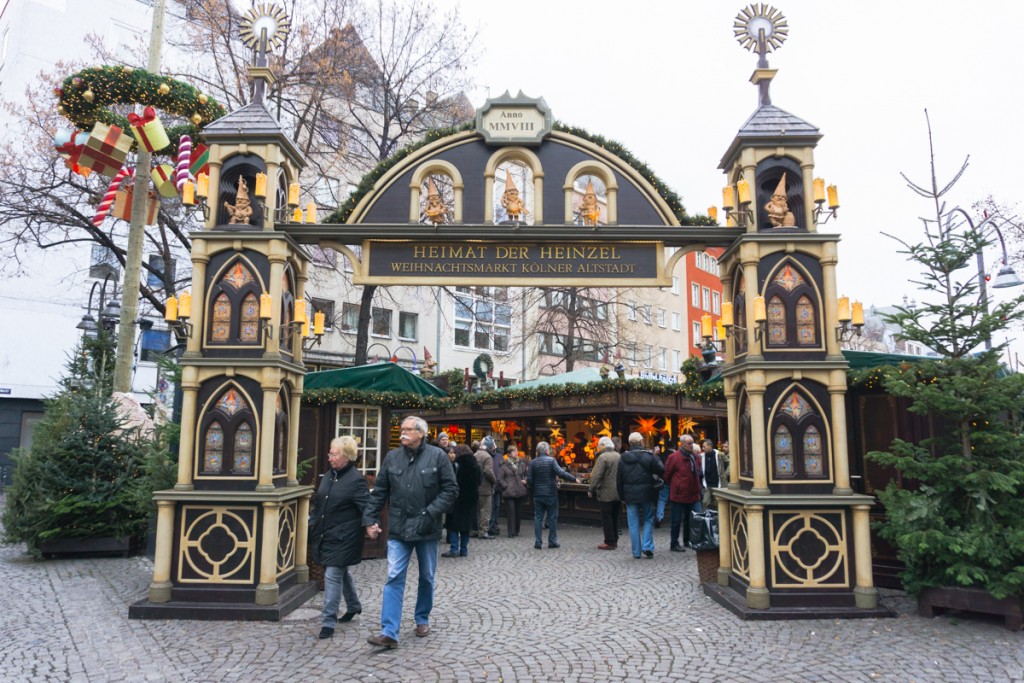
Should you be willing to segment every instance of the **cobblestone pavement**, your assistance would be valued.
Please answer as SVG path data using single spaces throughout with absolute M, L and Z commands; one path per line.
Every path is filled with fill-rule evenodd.
M 378 652 L 364 642 L 377 628 L 386 561 L 367 561 L 352 570 L 365 611 L 350 624 L 340 624 L 332 640 L 316 641 L 322 593 L 280 623 L 157 621 L 128 620 L 128 604 L 145 596 L 153 565 L 144 558 L 34 561 L 21 546 L 0 545 L 0 582 L 5 590 L 0 611 L 0 681 L 12 681 L 710 681 L 1024 681 L 1024 633 L 1005 631 L 1000 622 L 974 617 L 924 619 L 914 615 L 912 602 L 898 592 L 885 592 L 883 599 L 900 614 L 894 619 L 743 622 L 704 596 L 699 588 L 694 552 L 667 553 L 667 529 L 657 530 L 654 560 L 634 560 L 623 545 L 611 552 L 596 550 L 600 529 L 562 525 L 559 549 L 534 550 L 531 536 L 471 541 L 469 558 L 441 559 L 430 637 L 413 638 L 412 608 L 416 582 L 415 563 L 411 563 L 400 648 Z

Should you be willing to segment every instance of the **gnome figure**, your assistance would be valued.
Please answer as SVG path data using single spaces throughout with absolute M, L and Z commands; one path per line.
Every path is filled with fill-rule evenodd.
M 501 205 L 507 213 L 510 220 L 518 222 L 524 210 L 524 204 L 515 185 L 510 173 L 506 172 L 505 185 L 505 189 L 501 201 Z
M 253 210 L 248 195 L 248 187 L 244 177 L 240 176 L 239 179 L 235 205 L 230 205 L 225 200 L 224 205 L 228 212 L 230 217 L 229 224 L 249 224 Z
M 584 225 L 597 225 L 600 215 L 600 208 L 593 186 L 592 180 L 588 179 L 588 183 L 579 208 L 579 214 L 582 219 Z
M 794 214 L 789 210 L 786 196 L 786 175 L 784 172 L 770 200 L 765 204 L 764 208 L 773 227 L 796 227 Z

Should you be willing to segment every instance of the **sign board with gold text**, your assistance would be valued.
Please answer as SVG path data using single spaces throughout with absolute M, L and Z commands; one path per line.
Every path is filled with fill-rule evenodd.
M 398 285 L 420 284 L 431 285 L 585 286 L 671 286 L 671 277 L 665 273 L 664 248 L 662 242 L 617 242 L 613 243 L 561 242 L 536 243 L 471 241 L 459 242 L 431 242 L 408 240 L 365 240 L 362 246 L 362 257 L 353 274 L 353 284 Z

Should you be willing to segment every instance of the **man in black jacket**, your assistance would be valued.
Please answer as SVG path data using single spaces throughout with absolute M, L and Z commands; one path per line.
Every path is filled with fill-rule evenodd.
M 622 454 L 617 474 L 617 490 L 620 498 L 626 506 L 633 558 L 639 559 L 642 555 L 652 559 L 654 551 L 653 529 L 654 505 L 657 496 L 654 485 L 654 475 L 661 477 L 664 473 L 664 467 L 659 459 L 649 451 L 643 449 L 643 436 L 636 431 L 629 435 L 630 449 Z
M 549 454 L 550 446 L 545 442 L 539 442 L 536 447 L 537 456 L 530 464 L 527 475 L 527 487 L 532 492 L 535 520 L 535 549 L 542 549 L 542 540 L 543 522 L 546 514 L 549 528 L 548 548 L 558 548 L 557 533 L 558 502 L 556 477 L 578 483 L 578 479 L 561 467 Z
M 389 502 L 388 577 L 383 590 L 381 634 L 368 637 L 370 645 L 392 649 L 397 647 L 408 564 L 415 549 L 419 568 L 419 579 L 414 618 L 416 636 L 423 637 L 430 633 L 429 618 L 433 603 L 434 581 L 443 515 L 451 509 L 458 494 L 458 487 L 453 468 L 446 453 L 426 443 L 427 424 L 422 418 L 410 416 L 403 420 L 401 428 L 401 445 L 387 454 L 377 475 L 370 502 L 365 511 L 363 520 L 371 539 L 380 534 L 379 516 L 384 504 Z

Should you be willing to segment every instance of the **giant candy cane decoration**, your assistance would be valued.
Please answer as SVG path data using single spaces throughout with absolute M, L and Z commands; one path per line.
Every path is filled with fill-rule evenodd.
M 134 176 L 134 169 L 124 166 L 119 171 L 112 180 L 107 190 L 97 208 L 97 211 L 92 220 L 94 226 L 99 227 L 109 212 L 112 205 L 115 200 L 117 192 L 122 182 L 127 178 Z
M 192 146 L 190 136 L 186 135 L 182 135 L 179 143 L 176 172 L 176 188 L 180 194 L 185 183 L 189 178 L 189 172 Z

